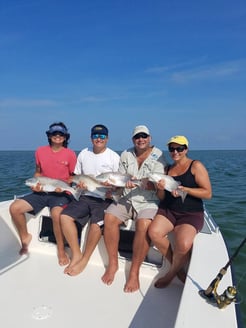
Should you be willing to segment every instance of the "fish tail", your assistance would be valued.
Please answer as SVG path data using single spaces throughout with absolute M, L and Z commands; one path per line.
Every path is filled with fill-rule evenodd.
M 73 197 L 78 201 L 81 195 L 82 191 L 82 189 L 79 188 L 75 189 L 75 190 L 73 194 Z
M 114 202 L 118 202 L 121 197 L 122 197 L 122 195 L 116 194 L 112 194 L 112 198 Z
M 118 187 L 115 192 L 114 190 L 112 193 L 112 199 L 116 202 L 118 202 L 121 197 L 123 196 L 123 192 L 124 188 L 120 187 Z
M 182 201 L 183 203 L 187 195 L 187 192 L 180 190 L 179 189 L 179 193 L 181 197 Z
M 74 188 L 72 187 L 68 189 L 67 192 L 71 194 L 73 194 L 71 195 L 75 198 L 74 199 L 78 201 L 81 195 L 82 191 L 80 188 Z

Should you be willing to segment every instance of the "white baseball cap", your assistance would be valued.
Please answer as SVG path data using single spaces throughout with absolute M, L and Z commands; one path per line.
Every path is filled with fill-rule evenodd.
M 133 137 L 139 133 L 144 133 L 148 135 L 150 135 L 149 129 L 144 125 L 138 125 L 140 126 L 136 126 L 133 131 L 132 136 Z

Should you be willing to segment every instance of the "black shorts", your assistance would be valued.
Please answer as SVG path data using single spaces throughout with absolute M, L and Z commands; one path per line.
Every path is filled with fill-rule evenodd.
M 71 200 L 71 198 L 63 193 L 49 193 L 39 192 L 36 192 L 29 194 L 21 198 L 22 199 L 29 203 L 32 207 L 33 209 L 32 211 L 35 215 L 45 207 L 47 206 L 51 209 L 57 206 L 61 207 L 65 207 Z
M 204 212 L 178 212 L 171 210 L 167 208 L 159 208 L 157 212 L 157 215 L 161 215 L 165 217 L 175 226 L 183 224 L 189 224 L 193 226 L 196 230 L 198 232 L 202 229 L 204 222 Z
M 75 200 L 70 203 L 62 212 L 63 215 L 67 215 L 71 217 L 78 222 L 83 226 L 90 220 L 91 223 L 95 223 L 99 225 L 99 226 L 103 226 L 104 224 L 104 212 L 107 207 L 112 203 L 112 200 L 108 199 L 103 200 L 103 199 L 95 197 L 82 195 L 78 201 Z

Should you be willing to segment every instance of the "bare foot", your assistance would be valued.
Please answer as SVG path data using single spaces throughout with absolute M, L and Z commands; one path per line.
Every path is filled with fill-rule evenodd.
M 125 283 L 124 292 L 128 293 L 131 293 L 137 291 L 140 287 L 139 280 L 138 276 L 134 276 L 136 275 L 129 277 L 129 278 L 126 284 Z
M 62 266 L 67 265 L 70 261 L 68 254 L 65 252 L 58 252 L 58 262 L 60 266 Z
M 31 233 L 30 235 L 29 233 L 28 236 L 25 240 L 23 240 L 21 244 L 21 248 L 19 252 L 20 255 L 24 255 L 28 253 L 28 247 L 31 241 L 32 237 Z
M 155 282 L 154 286 L 157 288 L 164 288 L 168 286 L 171 282 L 173 278 L 173 276 L 171 275 L 167 275 L 169 274 L 165 275 L 164 277 L 160 278 Z
M 83 256 L 78 262 L 73 265 L 71 265 L 67 268 L 66 273 L 69 275 L 74 276 L 80 274 L 85 268 L 88 262 L 88 260 L 86 260 Z
M 184 269 L 180 269 L 177 274 L 177 276 L 181 282 L 185 283 L 186 277 L 187 275 Z
M 116 271 L 117 273 L 118 267 L 119 266 L 108 266 L 108 267 L 105 272 L 103 276 L 101 278 L 104 283 L 108 285 L 111 285 L 113 282 Z
M 69 274 L 70 269 L 83 258 L 83 254 L 82 253 L 78 256 L 73 256 L 68 266 L 64 269 L 64 273 L 67 274 Z

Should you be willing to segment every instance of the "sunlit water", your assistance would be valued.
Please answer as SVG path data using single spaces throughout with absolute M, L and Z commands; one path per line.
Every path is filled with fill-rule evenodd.
M 211 179 L 213 190 L 213 196 L 211 200 L 205 202 L 206 207 L 213 216 L 215 220 L 220 227 L 229 250 L 231 256 L 246 236 L 246 150 L 230 151 L 214 151 L 190 151 L 189 156 L 194 159 L 198 159 L 202 161 L 207 168 Z M 20 195 L 29 191 L 29 188 L 25 186 L 24 181 L 33 175 L 35 166 L 34 159 L 34 151 L 0 151 L 0 201 L 9 199 L 16 195 Z M 240 294 L 241 304 L 240 304 L 243 321 L 246 327 L 246 246 L 245 244 L 233 262 L 233 265 L 236 277 L 236 281 Z M 215 268 L 215 277 L 218 272 L 218 268 Z M 166 158 L 169 160 L 168 153 Z

